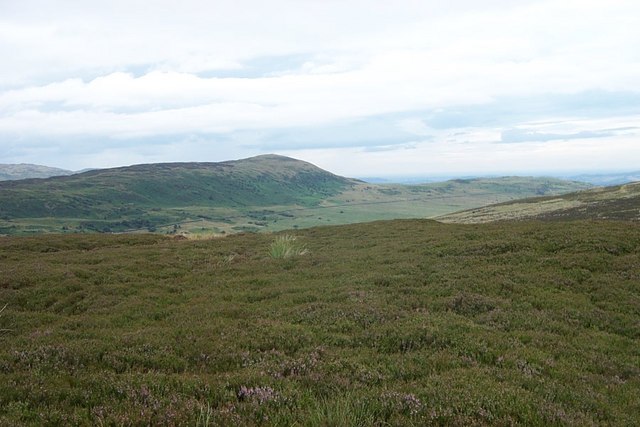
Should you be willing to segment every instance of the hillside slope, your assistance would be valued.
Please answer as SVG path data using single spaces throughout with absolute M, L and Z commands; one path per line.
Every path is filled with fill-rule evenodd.
M 570 219 L 568 220 L 587 219 L 640 220 L 640 182 L 616 186 L 596 188 L 552 197 L 539 197 L 492 205 L 480 208 L 458 212 L 438 217 L 438 221 L 457 223 L 479 223 L 506 220 L 519 220 L 528 219 L 549 220 Z
M 199 205 L 208 206 L 260 205 L 299 203 L 313 205 L 319 199 L 336 193 L 352 181 L 329 173 L 305 162 L 278 156 L 261 156 L 243 160 L 215 163 L 173 163 L 147 164 L 108 169 L 100 169 L 65 177 L 57 177 L 40 181 L 0 182 L 0 214 L 14 217 L 61 216 L 82 214 L 91 215 L 115 214 L 118 209 L 125 209 L 132 204 L 140 208 Z
M 22 218 L 77 218 L 99 220 L 115 229 L 128 228 L 165 221 L 179 221 L 182 217 L 180 213 L 162 212 L 163 208 L 175 208 L 196 206 L 207 207 L 229 207 L 287 205 L 315 206 L 325 198 L 336 194 L 355 181 L 333 175 L 308 163 L 280 156 L 266 155 L 243 160 L 217 163 L 168 163 L 95 170 L 66 177 L 57 177 L 44 180 L 28 180 L 0 182 L 0 217 L 11 219 Z

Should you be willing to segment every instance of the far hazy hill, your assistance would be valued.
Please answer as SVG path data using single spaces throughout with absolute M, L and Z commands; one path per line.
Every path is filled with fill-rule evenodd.
M 174 233 L 193 233 L 204 234 L 301 228 L 325 224 L 342 224 L 386 219 L 431 217 L 469 208 L 526 197 L 564 193 L 590 187 L 586 184 L 549 178 L 513 177 L 457 180 L 420 185 L 377 185 L 338 176 L 305 162 L 281 156 L 266 155 L 242 160 L 217 163 L 175 163 L 149 164 L 90 171 L 69 176 L 45 179 L 0 182 L 0 234 L 72 231 L 124 231 L 147 230 Z
M 533 198 L 492 205 L 480 208 L 450 214 L 437 218 L 440 221 L 458 223 L 480 223 L 504 220 L 518 220 L 529 219 L 550 220 L 603 219 L 626 220 L 640 220 L 640 182 L 636 182 L 617 186 L 601 187 L 567 194 L 559 196 Z
M 572 176 L 567 179 L 590 183 L 597 186 L 611 186 L 624 184 L 637 181 L 640 181 L 640 171 L 634 171 L 630 172 L 618 172 L 594 174 L 585 174 Z
M 32 164 L 26 164 L 0 164 L 0 181 L 11 180 L 17 180 L 35 178 L 47 178 L 57 176 L 71 175 L 76 172 L 57 168 Z

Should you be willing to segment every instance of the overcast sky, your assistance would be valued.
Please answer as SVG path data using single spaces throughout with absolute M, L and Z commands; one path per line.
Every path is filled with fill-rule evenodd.
M 346 176 L 529 174 L 640 169 L 640 2 L 636 0 L 446 0 L 303 0 L 59 1 L 0 0 L 0 163 L 35 163 L 75 170 L 168 161 L 221 161 L 268 153 L 289 155 Z

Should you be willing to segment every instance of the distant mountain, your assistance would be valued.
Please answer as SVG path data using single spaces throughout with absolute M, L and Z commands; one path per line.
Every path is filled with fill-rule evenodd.
M 610 186 L 623 184 L 638 181 L 640 181 L 640 171 L 632 171 L 628 172 L 589 173 L 574 175 L 565 175 L 559 174 L 551 175 L 556 178 L 564 180 L 581 182 L 590 184 L 594 186 Z M 394 176 L 372 177 L 360 177 L 365 182 L 380 184 L 388 184 L 392 183 L 413 185 L 416 184 L 438 182 L 462 178 L 465 179 L 473 179 L 477 178 L 488 179 L 499 177 L 498 175 L 482 176 L 477 176 L 473 175 L 467 176 L 463 176 L 426 175 L 424 176 Z
M 436 219 L 443 222 L 462 223 L 480 223 L 507 220 L 535 219 L 540 220 L 570 220 L 585 219 L 608 220 L 640 220 L 640 182 L 636 182 L 617 186 L 601 187 L 557 196 L 532 198 L 497 204 L 475 209 L 467 210 L 442 216 Z
M 76 172 L 57 168 L 32 164 L 26 164 L 0 164 L 0 181 L 11 180 L 17 180 L 35 178 L 47 178 L 55 176 L 61 176 L 70 175 Z
M 566 193 L 590 186 L 586 184 L 550 178 L 512 177 L 473 179 L 462 179 L 420 185 L 374 184 L 335 175 L 306 162 L 276 155 L 265 155 L 242 160 L 217 163 L 166 163 L 94 170 L 69 176 L 0 182 L 0 234 L 13 234 L 69 231 L 116 232 L 144 230 L 172 233 L 188 233 L 217 234 L 247 231 L 271 231 L 324 224 L 342 224 L 400 218 L 426 218 L 461 210 L 525 197 Z

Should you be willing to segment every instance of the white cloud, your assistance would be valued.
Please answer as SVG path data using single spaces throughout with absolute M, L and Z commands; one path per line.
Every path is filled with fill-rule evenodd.
M 292 150 L 283 153 L 295 157 L 304 159 L 343 175 L 361 177 L 400 176 L 404 177 L 421 176 L 520 175 L 562 175 L 587 171 L 632 171 L 638 168 L 637 137 L 615 137 L 602 140 L 587 139 L 558 140 L 546 145 L 535 143 L 509 144 L 498 145 L 489 141 L 470 143 L 416 143 L 409 149 L 398 149 L 392 155 L 393 161 L 401 164 L 403 168 L 389 168 L 390 154 L 387 150 L 369 150 L 355 147 L 333 150 Z
M 434 132 L 427 119 L 429 114 L 474 105 L 479 109 L 504 98 L 525 100 L 535 96 L 582 93 L 591 91 L 640 92 L 640 29 L 635 18 L 640 15 L 640 5 L 633 0 L 598 1 L 488 1 L 454 0 L 446 2 L 398 1 L 217 1 L 154 2 L 153 7 L 139 0 L 100 2 L 51 1 L 0 2 L 0 56 L 11 59 L 0 70 L 0 149 L 19 144 L 36 146 L 48 138 L 55 144 L 67 137 L 95 140 L 95 152 L 105 152 L 115 140 L 131 139 L 131 146 L 169 137 L 184 144 L 192 135 L 244 133 L 283 135 L 308 126 L 310 133 L 298 141 L 300 150 L 317 144 L 310 130 L 379 117 L 398 131 L 398 141 L 385 145 L 376 140 L 375 147 L 399 147 L 384 153 L 400 171 L 408 158 L 403 146 L 417 137 L 441 138 L 441 148 L 432 141 L 421 155 L 439 156 L 442 165 L 455 166 L 446 159 L 464 158 L 490 140 L 496 142 L 504 130 L 524 128 L 523 132 L 554 133 L 554 130 L 531 130 L 531 120 L 543 118 L 559 123 L 558 110 L 546 117 L 541 112 L 499 129 L 494 125 L 458 130 L 467 140 Z M 521 150 L 543 151 L 558 156 L 548 145 L 519 144 L 494 157 L 506 163 Z M 576 112 L 566 109 L 563 133 L 577 135 L 585 128 Z M 229 134 L 225 154 L 240 156 L 246 144 Z M 603 113 L 602 120 L 624 121 L 623 112 Z M 357 136 L 345 126 L 344 136 L 328 143 L 327 147 Z M 118 146 L 113 157 L 127 163 L 127 150 Z M 613 144 L 631 150 L 625 157 L 639 159 L 638 147 Z M 37 162 L 35 150 L 22 150 L 32 157 L 16 159 Z M 256 151 L 270 142 L 251 139 Z M 196 144 L 222 144 L 205 137 Z M 290 63 L 280 65 L 278 58 L 289 58 Z M 523 116 L 531 109 L 522 104 Z

